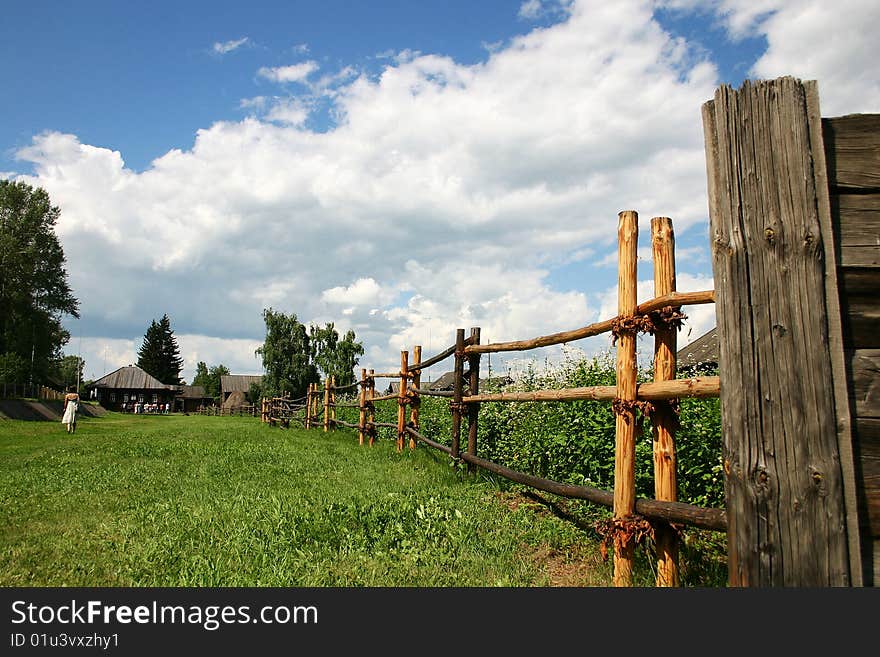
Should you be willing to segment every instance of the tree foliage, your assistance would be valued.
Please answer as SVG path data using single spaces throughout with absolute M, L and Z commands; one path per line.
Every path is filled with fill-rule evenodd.
M 299 322 L 295 313 L 287 314 L 269 308 L 262 311 L 267 333 L 263 345 L 256 350 L 256 355 L 261 356 L 264 370 L 263 382 L 264 394 L 281 396 L 287 394 L 296 397 L 304 396 L 309 384 L 320 381 L 318 371 L 312 361 L 310 355 L 309 334 L 305 326 Z
M 168 316 L 165 314 L 159 322 L 153 320 L 147 330 L 141 347 L 138 352 L 137 366 L 145 371 L 163 383 L 169 385 L 181 385 L 180 373 L 183 367 L 183 360 L 179 354 L 179 349 L 176 339 L 173 334 Z
M 362 343 L 356 341 L 354 331 L 348 330 L 341 340 L 333 323 L 327 323 L 324 327 L 310 326 L 311 353 L 315 364 L 326 377 L 333 376 L 338 387 L 353 384 L 356 380 L 354 369 L 358 363 L 358 357 L 364 355 L 364 349 Z
M 67 355 L 54 364 L 54 376 L 65 390 L 71 387 L 75 387 L 83 384 L 83 377 L 84 361 L 80 356 L 74 355 Z
M 217 399 L 221 396 L 221 377 L 230 374 L 230 370 L 223 364 L 216 365 L 209 368 L 204 361 L 200 361 L 197 365 L 196 373 L 191 385 L 204 387 L 205 393 L 208 396 Z
M 299 321 L 295 313 L 288 315 L 270 308 L 263 311 L 263 316 L 266 327 L 266 335 L 263 345 L 256 350 L 256 355 L 261 356 L 265 373 L 262 382 L 262 395 L 281 395 L 288 394 L 295 398 L 305 395 L 309 384 L 319 382 L 323 377 L 334 376 L 338 386 L 349 385 L 355 381 L 354 369 L 358 362 L 358 357 L 364 354 L 363 344 L 357 341 L 354 331 L 348 330 L 341 339 L 333 323 L 328 323 L 322 327 L 314 325 L 307 327 Z
M 44 383 L 55 362 L 61 358 L 61 349 L 71 337 L 61 324 L 62 315 L 78 316 L 78 303 L 68 283 L 63 250 L 54 229 L 60 214 L 59 208 L 52 205 L 46 191 L 20 182 L 0 180 L 0 355 L 4 376 L 26 377 L 29 382 Z

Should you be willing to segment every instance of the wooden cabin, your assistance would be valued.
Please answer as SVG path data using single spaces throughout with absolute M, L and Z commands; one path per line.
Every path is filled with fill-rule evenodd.
M 129 365 L 118 369 L 91 383 L 86 389 L 86 398 L 95 399 L 105 408 L 109 410 L 123 410 L 123 405 L 138 403 L 151 404 L 163 404 L 170 403 L 174 406 L 175 399 L 180 392 L 181 386 L 164 384 L 137 366 Z

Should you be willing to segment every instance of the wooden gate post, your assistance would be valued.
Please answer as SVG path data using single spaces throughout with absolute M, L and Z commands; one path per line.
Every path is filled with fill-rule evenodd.
M 616 383 L 616 426 L 613 513 L 617 532 L 623 540 L 614 540 L 614 563 L 613 584 L 617 587 L 627 587 L 632 585 L 632 569 L 634 553 L 634 543 L 625 527 L 626 520 L 634 514 L 635 498 L 635 450 L 636 414 L 632 405 L 636 400 L 637 363 L 636 358 L 636 329 L 632 326 L 619 326 L 617 334 Z M 619 215 L 618 238 L 618 318 L 624 321 L 633 318 L 637 308 L 637 272 L 638 216 L 635 211 L 621 211 Z
M 675 433 L 677 418 L 671 401 L 654 401 L 652 419 L 655 499 L 663 501 L 678 501 L 678 496 Z M 651 223 L 652 248 L 654 271 L 654 296 L 659 297 L 676 291 L 676 277 L 674 248 L 675 242 L 672 221 L 667 217 L 653 217 Z M 678 535 L 668 523 L 658 522 L 654 524 L 657 559 L 656 586 L 679 586 L 678 553 Z M 658 382 L 676 379 L 677 327 L 673 322 L 655 329 L 654 356 L 654 381 Z
M 723 85 L 703 107 L 712 249 L 719 337 L 723 447 L 728 526 L 728 569 L 730 586 L 860 586 L 861 576 L 857 523 L 849 517 L 846 493 L 852 479 L 851 444 L 839 438 L 850 429 L 847 406 L 835 401 L 835 352 L 828 347 L 840 342 L 840 318 L 827 314 L 837 301 L 826 294 L 827 279 L 835 277 L 833 240 L 828 212 L 828 187 L 816 85 L 788 77 L 766 82 L 746 83 L 737 91 Z
M 420 384 L 420 378 L 421 370 L 418 368 L 412 372 L 412 392 L 410 401 L 411 405 L 410 417 L 410 421 L 414 429 L 418 431 L 419 425 L 419 415 L 420 397 L 418 391 Z M 421 362 L 421 345 L 416 345 L 413 349 L 413 364 L 418 366 Z M 415 449 L 416 445 L 415 439 L 411 436 L 409 442 L 410 449 Z

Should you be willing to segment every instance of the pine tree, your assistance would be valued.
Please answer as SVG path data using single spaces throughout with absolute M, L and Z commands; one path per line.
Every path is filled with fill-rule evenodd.
M 138 353 L 138 366 L 161 382 L 168 385 L 181 385 L 180 373 L 183 367 L 183 360 L 179 354 L 179 348 L 170 325 L 170 320 L 166 313 L 159 322 L 153 321 L 145 334 L 143 343 Z

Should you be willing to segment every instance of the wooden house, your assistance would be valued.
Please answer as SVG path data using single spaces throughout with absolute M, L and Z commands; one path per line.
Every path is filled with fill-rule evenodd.
M 164 384 L 137 366 L 129 365 L 118 369 L 91 383 L 86 389 L 86 398 L 95 399 L 105 408 L 109 410 L 122 410 L 122 403 L 173 404 L 182 386 Z
M 262 376 L 258 375 L 221 375 L 221 404 L 226 402 L 232 393 L 237 392 L 242 392 L 246 397 L 252 383 L 260 384 L 262 380 Z
M 174 408 L 177 412 L 190 413 L 198 412 L 201 407 L 209 407 L 214 404 L 214 400 L 211 396 L 206 394 L 204 386 L 198 386 L 182 385 L 180 393 L 176 396 Z
M 719 341 L 716 327 L 699 337 L 677 352 L 677 366 L 680 372 L 690 375 L 696 375 L 707 372 L 717 370 L 719 359 Z

